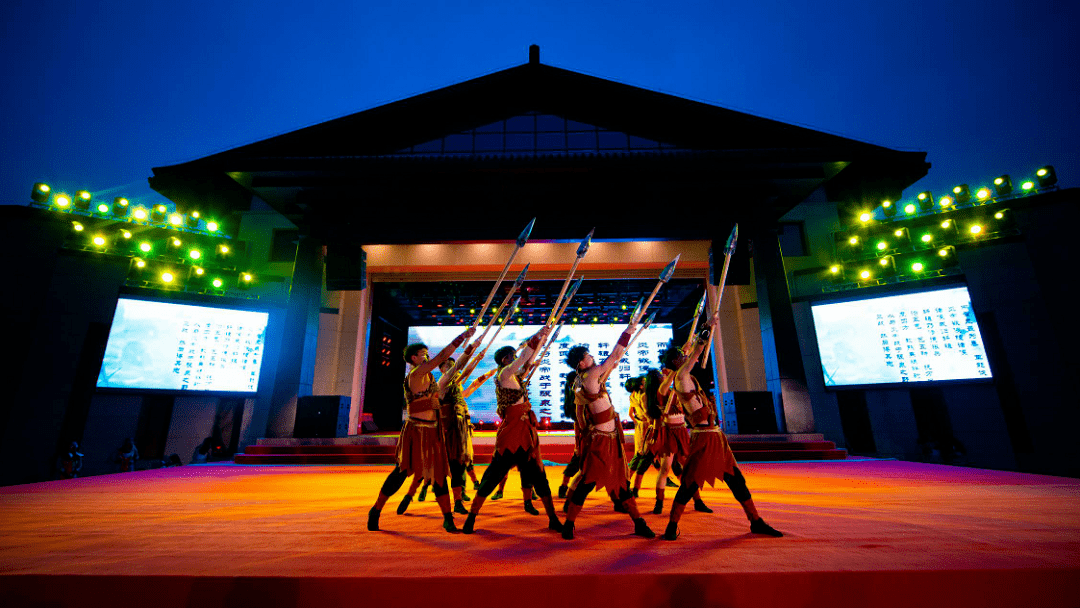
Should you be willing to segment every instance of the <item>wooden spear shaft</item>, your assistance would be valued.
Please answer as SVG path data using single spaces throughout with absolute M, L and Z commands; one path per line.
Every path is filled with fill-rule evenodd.
M 536 219 L 534 217 L 520 235 L 515 243 L 515 247 L 510 256 L 499 277 L 488 296 L 480 312 L 471 325 L 472 328 L 478 326 L 491 303 L 498 289 L 506 275 L 514 258 L 527 241 Z

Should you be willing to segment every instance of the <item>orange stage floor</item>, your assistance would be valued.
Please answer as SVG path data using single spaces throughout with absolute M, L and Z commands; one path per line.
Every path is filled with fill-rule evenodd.
M 891 461 L 849 460 L 832 462 L 743 463 L 748 484 L 766 521 L 787 534 L 780 539 L 751 536 L 741 510 L 724 487 L 703 492 L 715 514 L 687 513 L 681 522 L 682 537 L 674 542 L 634 538 L 628 516 L 613 513 L 609 501 L 594 494 L 579 519 L 576 540 L 566 541 L 544 529 L 545 519 L 524 514 L 514 473 L 505 499 L 486 503 L 473 536 L 445 534 L 434 499 L 413 503 L 406 516 L 395 515 L 396 496 L 382 514 L 382 533 L 365 531 L 366 515 L 389 466 L 194 466 L 0 488 L 0 603 L 5 606 L 347 606 L 665 606 L 950 606 L 1080 606 L 1080 480 Z M 672 490 L 663 515 L 645 515 L 657 534 L 664 530 Z M 646 486 L 639 502 L 651 508 L 655 492 Z M 554 490 L 561 478 L 561 467 L 547 469 Z

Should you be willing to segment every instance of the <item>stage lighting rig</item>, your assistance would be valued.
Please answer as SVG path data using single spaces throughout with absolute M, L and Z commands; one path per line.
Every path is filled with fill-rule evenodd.
M 996 196 L 1000 197 L 1010 195 L 1013 191 L 1013 186 L 1009 175 L 1006 174 L 996 177 L 993 181 Z
M 953 192 L 957 204 L 965 205 L 969 203 L 971 198 L 971 193 L 967 184 L 961 184 L 953 187 Z
M 165 221 L 166 213 L 167 209 L 165 205 L 159 204 L 153 207 L 150 213 L 150 218 L 152 222 L 157 223 L 161 223 Z
M 931 191 L 923 191 L 916 196 L 919 207 L 922 211 L 931 211 L 934 206 L 934 199 Z
M 115 197 L 111 209 L 113 215 L 117 217 L 127 217 L 129 210 L 129 200 L 123 197 Z
M 1053 166 L 1049 165 L 1037 169 L 1036 173 L 1036 177 L 1040 189 L 1052 187 L 1056 185 L 1058 180 Z
M 75 193 L 74 200 L 74 208 L 75 208 L 81 211 L 87 211 L 89 208 L 92 200 L 92 196 L 90 192 L 85 190 L 80 190 Z
M 32 201 L 43 204 L 47 202 L 51 191 L 51 187 L 44 183 L 34 183 L 31 195 Z
M 890 218 L 895 216 L 897 212 L 897 207 L 892 201 L 886 200 L 882 202 L 882 209 L 885 216 Z

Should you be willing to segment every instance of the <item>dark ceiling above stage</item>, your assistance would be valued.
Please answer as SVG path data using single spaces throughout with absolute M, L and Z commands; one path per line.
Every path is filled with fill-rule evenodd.
M 490 282 L 416 283 L 379 283 L 374 283 L 373 313 L 398 327 L 422 325 L 467 325 L 475 316 L 469 309 L 479 311 L 491 288 Z M 656 284 L 656 280 L 625 279 L 621 280 L 585 280 L 568 308 L 564 320 L 570 324 L 576 316 L 579 323 L 592 323 L 595 316 L 597 323 L 613 322 L 625 324 L 639 299 L 648 295 Z M 658 293 L 648 311 L 657 313 L 656 323 L 674 323 L 676 327 L 689 322 L 704 290 L 703 280 L 671 279 Z M 540 324 L 550 312 L 562 285 L 562 281 L 527 281 L 523 286 L 519 313 L 513 317 L 513 323 Z M 498 306 L 509 289 L 509 285 L 502 285 L 492 305 L 492 311 Z
M 770 224 L 823 185 L 832 201 L 895 195 L 928 172 L 924 153 L 901 152 L 540 64 L 537 59 L 530 63 L 179 165 L 155 168 L 149 184 L 182 207 L 196 204 L 219 213 L 247 211 L 256 195 L 303 229 L 328 242 L 373 243 L 434 242 L 452 240 L 511 240 L 530 217 L 538 216 L 534 239 L 575 239 L 595 225 L 598 238 L 722 239 L 734 220 L 751 233 L 756 225 Z M 415 154 L 416 146 L 533 112 L 657 142 L 657 149 L 576 153 L 514 152 L 454 154 Z

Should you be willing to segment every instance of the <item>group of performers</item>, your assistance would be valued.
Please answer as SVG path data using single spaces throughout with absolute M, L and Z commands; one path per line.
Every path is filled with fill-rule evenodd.
M 631 321 L 604 362 L 597 362 L 586 346 L 574 346 L 567 354 L 567 414 L 572 404 L 575 429 L 575 456 L 567 468 L 557 496 L 564 500 L 565 521 L 559 520 L 541 455 L 536 416 L 528 399 L 527 379 L 552 328 L 547 324 L 519 349 L 506 345 L 493 355 L 497 368 L 463 387 L 480 360 L 472 358 L 477 344 L 469 344 L 456 362 L 451 355 L 474 334 L 474 327 L 465 331 L 431 359 L 425 344 L 408 345 L 403 355 L 410 368 L 404 382 L 408 415 L 398 441 L 395 467 L 387 477 L 368 516 L 368 530 L 378 531 L 383 506 L 411 474 L 416 478 L 396 511 L 403 515 L 421 481 L 431 487 L 442 512 L 445 531 L 473 534 L 481 508 L 514 466 L 519 469 L 528 512 L 539 514 L 529 501 L 533 493 L 541 499 L 549 529 L 573 540 L 576 523 L 588 495 L 594 490 L 606 490 L 617 511 L 630 515 L 636 536 L 655 538 L 636 503 L 644 473 L 655 464 L 659 466 L 654 514 L 662 514 L 669 473 L 680 477 L 662 539 L 675 540 L 679 535 L 679 521 L 692 498 L 697 511 L 713 512 L 700 498 L 700 488 L 722 479 L 745 511 L 753 534 L 783 536 L 760 517 L 720 425 L 715 403 L 691 373 L 708 343 L 709 326 L 716 323 L 716 316 L 682 348 L 672 347 L 661 355 L 663 369 L 628 381 L 635 424 L 635 458 L 626 463 L 622 424 L 604 385 L 609 375 L 616 369 L 633 337 L 637 322 Z M 498 412 L 502 421 L 497 431 L 493 458 L 478 484 L 472 468 L 472 426 L 465 398 L 494 375 Z M 471 475 L 476 495 L 467 509 L 464 489 L 466 474 Z M 454 512 L 467 516 L 460 531 L 454 521 Z M 442 373 L 437 381 L 432 372 L 438 367 Z

